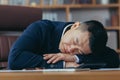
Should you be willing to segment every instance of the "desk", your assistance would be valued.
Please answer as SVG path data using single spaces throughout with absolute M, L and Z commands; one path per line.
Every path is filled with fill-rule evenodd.
M 24 72 L 9 72 L 11 71 L 7 72 L 0 72 L 0 80 L 120 80 L 120 70 L 104 70 L 106 71 L 100 70 L 91 70 L 87 71 L 77 71 L 73 72 L 75 71 L 71 72 L 44 72 L 38 71 L 28 72 L 22 71 Z

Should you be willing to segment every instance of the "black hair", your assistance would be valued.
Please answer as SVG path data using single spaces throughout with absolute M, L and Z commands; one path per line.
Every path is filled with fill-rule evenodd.
M 98 53 L 104 50 L 106 46 L 106 44 L 108 39 L 107 32 L 102 23 L 98 21 L 94 20 L 89 20 L 91 21 L 87 21 L 83 22 L 87 25 L 88 29 L 89 33 L 90 31 L 90 37 L 89 41 L 90 39 L 89 43 L 90 41 L 90 46 L 92 53 Z

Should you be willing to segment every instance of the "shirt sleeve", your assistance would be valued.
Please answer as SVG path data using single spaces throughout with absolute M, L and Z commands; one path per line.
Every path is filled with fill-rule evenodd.
M 74 62 L 79 63 L 79 59 L 75 54 L 76 61 Z

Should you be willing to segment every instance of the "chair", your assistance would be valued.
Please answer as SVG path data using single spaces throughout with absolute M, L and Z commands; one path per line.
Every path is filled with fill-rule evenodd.
M 11 47 L 11 46 L 14 42 L 20 35 L 25 28 L 30 24 L 35 21 L 42 19 L 42 10 L 39 8 L 30 7 L 20 6 L 16 6 L 4 5 L 0 5 L 0 69 L 5 69 L 7 68 L 7 64 L 9 51 Z

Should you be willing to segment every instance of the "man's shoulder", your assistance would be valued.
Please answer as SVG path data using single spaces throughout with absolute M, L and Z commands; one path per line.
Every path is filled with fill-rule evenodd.
M 115 59 L 119 58 L 119 54 L 113 49 L 109 47 L 106 47 L 104 55 L 111 56 L 111 58 L 117 58 Z
M 48 24 L 57 23 L 66 23 L 68 22 L 59 21 L 55 21 L 44 19 L 43 20 L 39 20 L 32 23 L 42 23 L 40 22 Z
M 115 50 L 107 46 L 105 49 L 107 52 L 113 52 L 117 53 Z
M 93 55 L 98 56 L 109 56 L 113 57 L 114 56 L 118 56 L 118 53 L 113 49 L 107 46 L 105 48 L 98 52 L 92 53 Z
M 30 25 L 36 25 L 49 26 L 64 26 L 72 22 L 68 22 L 58 21 L 46 20 L 39 20 L 34 22 Z

